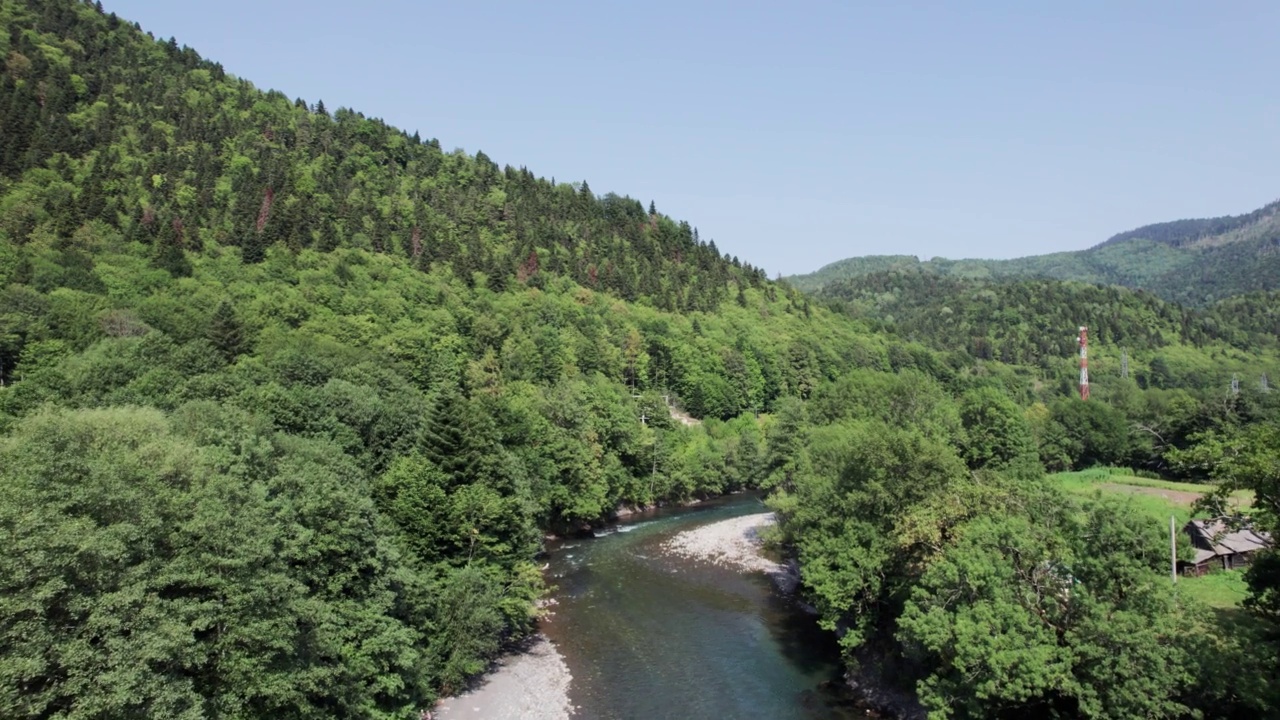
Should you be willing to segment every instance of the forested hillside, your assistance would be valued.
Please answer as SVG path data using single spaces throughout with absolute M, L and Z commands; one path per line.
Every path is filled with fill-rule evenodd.
M 1175 247 L 1184 247 L 1190 245 L 1207 245 L 1226 244 L 1261 238 L 1275 238 L 1280 232 L 1280 200 L 1247 214 L 1199 219 L 1187 219 L 1149 225 L 1114 235 L 1101 245 L 1119 244 L 1131 240 L 1140 239 Z
M 815 295 L 842 312 L 942 350 L 963 352 L 975 359 L 1049 368 L 1058 367 L 1077 352 L 1076 326 L 1088 326 L 1097 370 L 1119 372 L 1119 352 L 1129 352 L 1132 375 L 1143 386 L 1202 386 L 1224 382 L 1234 371 L 1253 376 L 1276 371 L 1275 298 L 1262 294 L 1230 299 L 1205 310 L 1186 308 L 1141 291 L 1052 280 L 973 280 L 909 270 L 892 270 L 831 283 Z
M 1245 215 L 1160 223 L 1121 233 L 1088 250 L 1000 260 L 934 258 L 923 262 L 913 256 L 875 256 L 850 258 L 832 263 L 810 274 L 788 278 L 789 283 L 808 293 L 831 283 L 889 269 L 914 269 L 946 276 L 977 279 L 1016 278 L 1044 278 L 1121 286 L 1146 290 L 1166 300 L 1198 308 L 1244 293 L 1280 290 L 1280 201 Z
M 763 437 L 754 415 L 858 364 L 889 369 L 884 342 L 825 312 L 698 239 L 694 230 L 634 201 L 552 181 L 412 137 L 364 116 L 263 92 L 173 42 L 159 41 L 88 3 L 1 2 L 0 320 L 0 522 L 10 549 L 0 563 L 0 714 L 9 717 L 406 717 L 483 668 L 502 643 L 528 632 L 542 581 L 532 561 L 545 531 L 573 531 L 609 516 L 619 506 L 714 494 L 755 482 Z M 706 422 L 690 428 L 668 419 L 663 394 Z
M 626 506 L 676 502 L 757 486 L 779 512 L 782 546 L 802 562 L 803 591 L 855 663 L 867 649 L 884 650 L 938 717 L 1274 716 L 1279 577 L 1271 553 L 1250 573 L 1251 604 L 1224 618 L 1167 586 L 1164 517 L 1154 530 L 1131 504 L 1070 499 L 1043 472 L 1113 464 L 1203 482 L 1207 491 L 1253 491 L 1255 516 L 1274 529 L 1278 394 L 1225 388 L 1231 373 L 1276 372 L 1271 295 L 1190 312 L 1140 293 L 1045 281 L 973 284 L 927 272 L 885 273 L 814 302 L 639 201 L 548 179 L 409 135 L 359 113 L 259 90 L 174 41 L 157 40 L 97 5 L 73 0 L 0 0 L 0 538 L 0 716 L 19 718 L 411 718 L 484 668 L 503 646 L 531 632 L 544 582 L 536 561 L 546 534 L 585 532 Z M 1074 327 L 1095 326 L 1099 380 L 1089 403 L 1073 396 Z M 1115 350 L 1132 349 L 1132 378 L 1118 377 Z M 674 421 L 668 402 L 702 422 Z
M 409 135 L 349 109 L 328 110 L 322 101 L 291 100 L 279 92 L 263 92 L 175 42 L 153 42 L 135 26 L 108 15 L 89 15 L 66 1 L 5 4 L 0 56 L 6 58 L 0 86 L 5 136 L 0 166 L 5 182 L 2 230 L 11 242 L 27 243 L 46 235 L 71 235 L 86 222 L 102 221 L 153 249 L 152 263 L 179 275 L 187 271 L 180 252 L 215 245 L 237 245 L 247 263 L 259 262 L 275 242 L 294 250 L 350 247 L 400 256 L 421 268 L 445 260 L 466 283 L 484 282 L 494 289 L 541 268 L 627 299 L 645 299 L 663 309 L 711 309 L 743 287 L 761 287 L 764 272 L 720 256 L 713 244 L 699 241 L 689 224 L 677 223 L 636 201 L 611 194 L 598 198 L 585 183 L 553 183 L 522 168 L 498 166 L 482 153 L 443 152 L 438 142 Z
M 1266 292 L 1234 296 L 1214 304 L 1210 309 L 1214 314 L 1227 320 L 1244 331 L 1251 334 L 1250 345 L 1266 345 L 1280 338 L 1280 292 Z

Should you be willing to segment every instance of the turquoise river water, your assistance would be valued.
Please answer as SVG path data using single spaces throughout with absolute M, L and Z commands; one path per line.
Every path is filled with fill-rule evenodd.
M 637 516 L 590 539 L 565 540 L 551 545 L 548 578 L 556 587 L 554 613 L 542 626 L 566 659 L 572 673 L 571 700 L 579 708 L 575 717 L 590 720 L 706 719 L 711 720 L 839 720 L 869 717 L 843 693 L 835 641 L 764 575 L 752 575 L 670 555 L 660 546 L 676 533 L 705 523 L 765 511 L 753 496 L 736 496 L 693 507 Z

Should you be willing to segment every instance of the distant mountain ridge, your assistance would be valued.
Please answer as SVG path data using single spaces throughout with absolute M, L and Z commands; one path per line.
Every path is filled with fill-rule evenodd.
M 915 270 L 965 278 L 1043 278 L 1069 280 L 1147 290 L 1164 299 L 1199 308 L 1241 294 L 1280 289 L 1280 200 L 1247 214 L 1201 219 L 1187 219 L 1148 225 L 1118 234 L 1087 250 L 1000 260 L 934 258 L 923 262 L 914 256 L 863 256 L 837 261 L 809 274 L 789 277 L 788 281 L 798 289 L 812 293 L 832 282 L 889 270 Z
M 1214 218 L 1180 220 L 1143 226 L 1134 230 L 1116 234 L 1104 242 L 1099 247 L 1137 239 L 1143 239 L 1177 247 L 1200 244 L 1206 241 L 1215 241 L 1222 244 L 1265 236 L 1275 237 L 1280 228 L 1280 201 L 1276 201 L 1250 213 L 1236 216 L 1225 216 Z

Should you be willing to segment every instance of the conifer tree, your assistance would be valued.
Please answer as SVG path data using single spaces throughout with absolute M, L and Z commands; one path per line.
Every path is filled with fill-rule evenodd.
M 466 451 L 467 441 L 463 426 L 467 416 L 467 401 L 455 386 L 447 386 L 441 389 L 429 418 L 425 432 L 426 456 L 455 483 L 467 482 L 474 461 Z
M 221 353 L 227 362 L 231 362 L 244 351 L 244 336 L 243 327 L 238 318 L 233 307 L 229 301 L 223 300 L 216 309 L 210 321 L 208 333 L 208 338 Z
M 175 218 L 169 223 L 160 223 L 160 229 L 154 245 L 151 262 L 154 267 L 168 271 L 173 277 L 190 277 L 193 269 L 183 250 L 184 227 L 180 218 Z

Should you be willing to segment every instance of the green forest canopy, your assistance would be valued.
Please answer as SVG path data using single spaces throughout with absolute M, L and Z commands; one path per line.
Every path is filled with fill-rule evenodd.
M 159 41 L 97 6 L 69 0 L 0 0 L 0 399 L 0 522 L 11 549 L 0 562 L 0 714 L 9 717 L 408 717 L 482 669 L 504 643 L 529 632 L 543 583 L 533 561 L 544 532 L 574 532 L 608 518 L 620 505 L 670 502 L 761 486 L 781 515 L 783 539 L 803 564 L 804 591 L 850 654 L 881 646 L 909 665 L 903 676 L 938 713 L 974 717 L 1047 711 L 1096 717 L 1274 713 L 1275 648 L 1261 633 L 1278 615 L 1273 554 L 1254 566 L 1251 603 L 1228 623 L 1162 585 L 1163 545 L 1128 505 L 1063 496 L 1042 472 L 1109 463 L 1175 475 L 1221 490 L 1254 489 L 1259 520 L 1275 528 L 1275 400 L 1252 385 L 1224 393 L 1230 374 L 1275 366 L 1271 296 L 1200 314 L 1144 295 L 1054 282 L 977 286 L 893 275 L 817 304 L 701 239 L 694 229 L 634 200 L 544 178 L 411 136 L 359 113 L 261 91 L 173 41 Z M 1072 397 L 1071 335 L 1082 303 L 1097 332 L 1100 383 L 1090 403 Z M 1133 378 L 1121 378 L 1106 364 L 1122 346 L 1133 349 Z M 704 422 L 691 427 L 669 420 L 664 395 Z M 1226 674 L 1203 658 L 1226 658 L 1249 673 Z M 929 295 L 952 311 L 941 323 Z M 981 640 L 998 626 L 1004 644 Z

